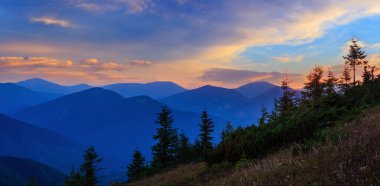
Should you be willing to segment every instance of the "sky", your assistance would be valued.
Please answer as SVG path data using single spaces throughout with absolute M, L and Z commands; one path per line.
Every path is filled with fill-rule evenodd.
M 332 69 L 339 75 L 343 63 L 342 56 L 346 54 L 350 39 L 356 37 L 367 54 L 371 64 L 380 64 L 380 0 L 374 0 L 260 0 L 98 0 L 0 0 L 0 82 L 12 82 L 37 77 L 63 84 L 87 83 L 94 85 L 127 82 L 173 81 L 187 88 L 193 88 L 208 84 L 232 88 L 254 81 L 267 81 L 278 85 L 286 75 L 291 79 L 293 87 L 301 87 L 307 73 L 316 64 Z

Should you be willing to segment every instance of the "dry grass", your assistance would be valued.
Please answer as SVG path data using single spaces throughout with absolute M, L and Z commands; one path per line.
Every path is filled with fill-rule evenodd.
M 299 156 L 293 157 L 290 150 L 284 150 L 258 161 L 250 163 L 245 167 L 238 170 L 234 169 L 227 171 L 223 170 L 219 172 L 210 171 L 213 167 L 206 169 L 204 164 L 187 165 L 165 173 L 128 185 L 216 185 L 214 186 L 233 185 L 241 186 L 250 185 L 380 185 L 380 107 L 375 107 L 367 111 L 362 118 L 345 125 L 348 132 L 347 138 L 341 140 L 334 144 L 322 146 Z

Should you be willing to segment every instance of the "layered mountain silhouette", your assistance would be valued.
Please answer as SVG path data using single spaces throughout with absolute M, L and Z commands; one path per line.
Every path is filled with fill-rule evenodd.
M 77 165 L 80 161 L 81 157 L 80 157 L 84 147 L 77 142 L 54 132 L 31 125 L 18 120 L 13 119 L 0 113 L 0 156 L 11 156 L 29 158 L 48 164 L 63 171 L 67 172 L 71 169 L 73 165 Z
M 30 79 L 23 81 L 21 81 L 14 84 L 16 84 L 35 91 L 42 92 L 57 94 L 68 94 L 84 90 L 90 88 L 91 88 L 91 86 L 86 84 L 82 84 L 70 86 L 65 86 L 50 82 L 43 79 L 37 78 L 32 78 L 34 79 Z
M 141 96 L 126 98 L 112 91 L 101 88 L 92 88 L 83 91 L 68 95 L 62 97 L 18 112 L 15 116 L 20 119 L 34 124 L 40 127 L 48 129 L 70 137 L 87 145 L 93 144 L 99 151 L 100 156 L 104 156 L 104 165 L 111 170 L 125 170 L 124 164 L 120 165 L 120 163 L 127 162 L 134 150 L 138 148 L 149 158 L 150 150 L 154 143 L 152 138 L 158 125 L 155 123 L 157 114 L 164 105 L 146 96 Z M 199 127 L 200 117 L 200 113 L 186 112 L 172 109 L 174 118 L 174 125 L 180 130 L 182 129 L 193 139 L 197 136 Z M 216 123 L 215 136 L 219 136 L 220 132 L 224 126 L 224 120 L 218 118 L 214 118 Z
M 29 88 L 22 87 L 12 83 L 0 83 L 0 112 L 9 114 L 27 107 L 51 100 L 58 97 L 60 95 L 39 92 L 28 89 Z
M 41 185 L 52 185 L 54 184 L 59 185 L 63 185 L 66 175 L 60 171 L 47 165 L 41 163 L 31 159 L 6 156 L 0 156 L 0 185 L 6 186 L 21 185 L 27 185 L 28 183 L 32 184 Z
M 254 82 L 247 84 L 241 86 L 235 89 L 237 91 L 248 98 L 252 98 L 256 97 L 272 88 L 278 87 L 270 83 L 264 81 L 260 81 L 258 82 Z
M 103 88 L 114 91 L 125 97 L 130 97 L 143 95 L 151 97 L 155 99 L 160 98 L 166 97 L 172 95 L 185 91 L 187 90 L 184 88 L 172 82 L 153 82 L 144 84 L 138 83 L 121 83 L 108 85 L 103 87 Z

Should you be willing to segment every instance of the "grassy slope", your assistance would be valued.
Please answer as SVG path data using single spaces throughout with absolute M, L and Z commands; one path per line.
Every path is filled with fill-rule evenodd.
M 135 185 L 242 185 L 380 185 L 380 105 L 366 111 L 361 118 L 344 125 L 345 135 L 335 143 L 327 144 L 316 148 L 308 152 L 298 156 L 293 156 L 291 148 L 280 151 L 261 160 L 245 163 L 243 167 L 226 169 L 219 169 L 222 165 L 206 168 L 205 164 L 194 164 L 181 166 L 171 171 L 153 176 L 134 183 L 124 184 L 128 186 Z

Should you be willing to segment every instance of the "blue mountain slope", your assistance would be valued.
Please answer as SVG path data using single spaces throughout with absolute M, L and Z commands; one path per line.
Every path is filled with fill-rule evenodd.
M 212 114 L 232 121 L 236 124 L 247 124 L 251 122 L 250 119 L 252 114 L 251 110 L 249 106 L 250 100 L 235 90 L 218 87 L 210 86 L 204 86 L 199 88 L 191 90 L 168 97 L 160 100 L 162 102 L 172 107 L 177 109 L 189 111 L 200 112 L 206 108 Z
M 73 166 L 80 162 L 83 146 L 71 139 L 69 139 L 57 133 L 30 125 L 18 120 L 13 119 L 0 113 L 0 156 L 11 156 L 29 158 L 48 164 L 66 172 L 70 170 Z
M 104 165 L 109 170 L 125 170 L 125 165 L 129 160 L 134 150 L 138 147 L 149 158 L 154 142 L 152 138 L 158 125 L 155 123 L 157 115 L 163 104 L 146 96 L 142 96 L 125 98 L 114 92 L 100 88 L 94 88 L 65 96 L 37 106 L 26 109 L 16 114 L 17 118 L 60 133 L 73 138 L 87 145 L 92 144 L 99 150 L 100 155 L 104 157 Z M 182 129 L 187 133 L 187 135 L 194 139 L 198 133 L 198 126 L 200 114 L 173 110 L 174 122 L 175 127 Z M 216 118 L 216 136 L 219 136 L 220 132 L 224 126 L 224 120 Z
M 263 93 L 272 88 L 276 87 L 276 86 L 270 83 L 264 81 L 260 81 L 258 82 L 254 82 L 244 85 L 241 86 L 235 89 L 237 91 L 243 95 L 249 98 L 253 98 Z
M 103 88 L 114 91 L 125 97 L 130 97 L 143 95 L 151 97 L 156 99 L 157 98 L 161 98 L 176 94 L 187 90 L 184 88 L 172 82 L 152 82 L 150 83 L 145 84 L 135 83 L 125 83 L 113 84 L 105 86 Z
M 47 101 L 51 100 L 55 98 L 59 97 L 59 95 L 45 93 L 33 91 L 29 89 L 16 85 L 12 83 L 0 83 L 0 112 L 9 114 L 27 107 L 31 106 Z
M 53 183 L 59 185 L 63 185 L 66 175 L 58 170 L 49 166 L 36 161 L 31 159 L 20 158 L 7 156 L 0 156 L 0 185 L 5 186 L 21 186 L 26 185 L 31 180 L 38 185 L 53 185 Z
M 30 79 L 23 81 L 17 82 L 16 84 L 35 91 L 51 93 L 58 94 L 67 94 L 80 91 L 91 88 L 91 86 L 86 84 L 82 84 L 70 86 L 65 86 L 50 82 L 43 79 L 37 78 L 32 78 L 34 79 Z

